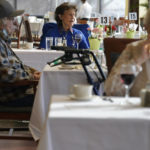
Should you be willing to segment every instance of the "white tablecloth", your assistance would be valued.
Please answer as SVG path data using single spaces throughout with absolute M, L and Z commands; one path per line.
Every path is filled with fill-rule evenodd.
M 80 83 L 87 83 L 86 76 L 83 70 L 79 70 L 75 69 L 71 70 L 59 70 L 58 67 L 51 67 L 47 65 L 44 69 L 41 76 L 36 94 L 32 111 L 29 127 L 32 134 L 35 140 L 39 139 L 40 137 L 41 132 L 48 112 L 48 108 L 50 100 L 51 95 L 56 94 L 68 94 L 71 92 L 70 89 L 71 88 L 73 84 Z
M 23 63 L 36 69 L 40 71 L 42 71 L 44 67 L 47 63 L 47 62 L 51 61 L 56 58 L 64 54 L 62 51 L 53 51 L 55 50 L 48 51 L 44 50 L 32 49 L 13 49 L 13 50 L 17 55 L 23 62 Z
M 150 108 L 143 108 L 139 106 L 140 101 L 138 98 L 134 98 L 130 99 L 133 104 L 121 106 L 119 104 L 121 100 L 125 100 L 122 98 L 118 98 L 112 97 L 114 103 L 106 102 L 102 101 L 99 97 L 94 98 L 90 101 L 79 101 L 71 100 L 68 96 L 56 95 L 51 98 L 52 104 L 48 116 L 37 150 L 99 150 L 150 150 Z

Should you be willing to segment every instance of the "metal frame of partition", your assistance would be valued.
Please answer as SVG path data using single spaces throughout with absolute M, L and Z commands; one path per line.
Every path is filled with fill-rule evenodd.
M 101 67 L 101 66 L 97 60 L 97 59 L 93 52 L 89 50 L 82 49 L 78 50 L 73 48 L 67 47 L 52 46 L 52 50 L 53 49 L 61 51 L 64 51 L 65 54 L 62 56 L 57 58 L 52 61 L 47 63 L 48 64 L 52 67 L 57 65 L 64 64 L 70 64 L 72 65 L 81 64 L 87 77 L 87 80 L 89 84 L 93 85 L 93 91 L 96 95 L 100 95 L 100 91 L 99 90 L 101 83 L 105 81 L 106 78 L 104 73 Z M 91 56 L 93 60 L 98 69 L 99 73 L 99 74 L 93 71 L 95 74 L 97 78 L 95 79 L 93 79 L 93 78 L 89 72 L 90 71 L 86 68 L 91 64 Z M 79 62 L 71 62 L 74 60 L 79 60 Z M 76 58 L 74 55 L 75 53 L 77 56 Z

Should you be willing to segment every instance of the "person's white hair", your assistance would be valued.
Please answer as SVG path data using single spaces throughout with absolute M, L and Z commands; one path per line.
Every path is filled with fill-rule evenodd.
M 146 27 L 150 26 L 150 9 L 149 9 L 146 14 L 144 18 L 144 24 Z

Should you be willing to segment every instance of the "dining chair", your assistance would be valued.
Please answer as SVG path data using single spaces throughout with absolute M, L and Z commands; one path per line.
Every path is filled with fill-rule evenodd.
M 39 47 L 40 38 L 34 35 L 35 36 L 33 36 L 31 28 L 31 24 L 28 19 L 28 16 L 22 16 L 21 19 L 21 21 L 18 28 L 17 36 L 16 40 L 17 38 L 16 42 L 17 40 L 17 47 L 19 50 L 21 41 L 25 41 L 30 42 L 32 43 L 33 41 L 33 46 L 35 47 Z
M 0 120 L 2 124 L 6 124 L 7 123 L 3 123 L 8 121 L 8 125 L 10 120 L 15 122 L 12 124 L 19 122 L 17 123 L 23 124 L 18 127 L 20 128 L 10 127 L 5 127 L 5 126 L 0 128 L 0 131 L 7 130 L 9 131 L 8 134 L 3 135 L 3 134 L 0 135 L 0 139 L 34 139 L 31 137 L 23 136 L 23 134 L 19 136 L 12 136 L 14 132 L 14 130 L 24 131 L 28 131 L 28 126 L 24 126 L 26 125 L 24 123 L 28 124 L 28 123 L 30 119 L 32 108 L 32 106 L 21 106 L 23 107 L 17 106 L 8 106 L 0 105 Z M 35 96 L 37 85 L 38 85 L 38 81 L 36 80 L 20 80 L 22 81 L 17 81 L 13 83 L 0 83 L 0 88 L 13 87 L 21 88 L 19 87 L 23 86 L 30 86 L 34 89 L 33 90 Z
M 5 120 L 28 120 L 30 119 L 30 115 L 31 113 L 32 107 L 27 106 L 23 107 L 19 107 L 15 106 L 17 107 L 6 106 L 0 105 L 0 120 L 4 119 Z M 20 80 L 22 81 L 17 81 L 13 83 L 0 83 L 0 88 L 13 87 L 18 87 L 18 88 L 22 86 L 30 86 L 34 89 L 33 90 L 35 96 L 37 85 L 38 85 L 38 81 L 36 80 Z
M 125 48 L 127 44 L 128 44 L 135 41 L 139 40 L 141 39 L 137 39 L 121 38 L 104 38 L 104 51 L 106 58 L 106 63 L 108 70 L 108 74 L 110 73 L 111 69 L 116 61 L 117 59 Z

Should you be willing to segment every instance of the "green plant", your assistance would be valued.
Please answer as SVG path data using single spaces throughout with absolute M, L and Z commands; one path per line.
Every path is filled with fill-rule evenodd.
M 148 9 L 149 8 L 149 4 L 147 3 L 142 3 L 138 6 L 146 7 Z

